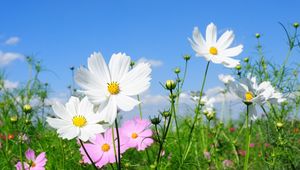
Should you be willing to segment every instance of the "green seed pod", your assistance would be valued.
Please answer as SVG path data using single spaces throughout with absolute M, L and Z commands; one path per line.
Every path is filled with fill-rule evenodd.
M 256 33 L 255 36 L 258 40 L 259 39 L 261 35 L 258 33 Z
M 293 24 L 294 28 L 298 28 L 299 26 L 299 24 L 300 23 L 296 22 Z
M 178 67 L 174 69 L 174 73 L 176 74 L 179 74 L 181 70 L 180 69 L 179 67 Z

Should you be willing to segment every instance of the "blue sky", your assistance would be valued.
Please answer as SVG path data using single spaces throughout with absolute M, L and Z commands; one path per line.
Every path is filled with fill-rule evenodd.
M 257 32 L 262 33 L 262 42 L 265 47 L 265 51 L 268 58 L 274 59 L 279 63 L 283 60 L 287 47 L 284 33 L 278 22 L 288 25 L 300 20 L 299 9 L 300 1 L 287 1 L 255 0 L 243 1 L 239 0 L 217 1 L 163 1 L 159 0 L 143 1 L 92 1 L 62 1 L 58 0 L 46 1 L 22 1 L 8 0 L 0 2 L 0 49 L 3 53 L 12 52 L 27 55 L 34 55 L 49 71 L 44 72 L 41 77 L 43 81 L 49 82 L 53 91 L 52 95 L 67 92 L 66 88 L 71 82 L 71 73 L 68 67 L 73 66 L 77 67 L 86 64 L 88 56 L 95 51 L 101 51 L 108 62 L 112 53 L 124 52 L 136 60 L 141 57 L 163 63 L 160 67 L 153 67 L 153 78 L 150 93 L 154 94 L 163 93 L 158 82 L 175 77 L 172 70 L 177 66 L 183 66 L 182 54 L 192 54 L 186 85 L 186 89 L 193 90 L 199 90 L 206 62 L 201 58 L 195 58 L 187 38 L 191 37 L 193 26 L 198 26 L 203 34 L 208 23 L 213 22 L 218 26 L 219 35 L 227 29 L 231 29 L 236 33 L 235 45 L 244 43 L 244 51 L 238 58 L 242 59 L 247 56 L 255 57 L 255 48 L 256 40 L 253 35 Z M 24 60 L 17 60 L 1 67 L 6 71 L 8 80 L 21 82 L 27 79 L 27 67 Z M 217 75 L 221 73 L 228 73 L 232 71 L 214 63 L 210 68 L 206 89 L 220 85 Z M 19 41 L 9 45 L 5 42 L 12 37 L 17 37 Z M 299 57 L 294 55 L 290 62 L 296 61 Z

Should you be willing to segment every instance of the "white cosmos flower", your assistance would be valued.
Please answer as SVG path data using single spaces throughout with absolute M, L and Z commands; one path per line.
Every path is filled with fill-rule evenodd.
M 284 101 L 285 101 L 281 93 L 276 91 L 269 81 L 265 81 L 259 84 L 257 84 L 256 79 L 256 77 L 251 77 L 251 79 L 249 74 L 248 77 L 243 79 L 240 81 L 231 81 L 229 84 L 229 90 L 234 93 L 245 102 L 252 103 L 249 107 L 251 113 L 255 115 L 256 115 L 256 111 L 255 106 L 256 104 L 261 106 L 265 104 L 266 102 L 275 103 L 280 103 Z
M 80 101 L 77 97 L 71 97 L 65 106 L 57 102 L 51 106 L 57 118 L 53 118 L 47 117 L 47 121 L 50 126 L 56 129 L 60 137 L 65 138 L 69 140 L 77 137 L 83 141 L 86 141 L 91 138 L 95 137 L 95 134 L 101 133 L 105 131 L 104 126 L 98 124 L 101 120 L 97 114 L 95 114 L 93 110 L 94 106 L 88 101 L 87 96 Z
M 88 59 L 88 69 L 82 67 L 76 72 L 75 79 L 79 86 L 83 89 L 82 92 L 88 97 L 89 101 L 95 105 L 100 105 L 99 110 L 101 119 L 102 119 L 111 124 L 114 122 L 117 115 L 117 110 L 128 111 L 133 109 L 139 102 L 130 96 L 135 96 L 145 91 L 149 88 L 150 84 L 151 76 L 150 78 L 151 71 L 150 64 L 141 62 L 137 64 L 134 68 L 130 70 L 130 64 L 131 60 L 130 57 L 123 53 L 113 54 L 108 65 L 106 64 L 104 59 L 101 53 L 93 53 Z
M 202 35 L 199 31 L 197 27 L 194 28 L 193 35 L 193 40 L 189 39 L 190 42 L 194 51 L 196 52 L 196 56 L 202 56 L 208 61 L 212 61 L 213 63 L 222 64 L 226 67 L 231 68 L 233 68 L 240 64 L 238 60 L 231 58 L 238 55 L 242 52 L 243 48 L 243 45 L 237 45 L 239 46 L 229 48 L 229 47 L 232 43 L 234 39 L 234 36 L 233 31 L 229 30 L 222 34 L 222 35 L 217 41 L 217 30 L 216 26 L 212 23 L 211 23 L 207 26 L 206 31 L 206 39 L 205 41 Z
M 235 80 L 231 75 L 227 75 L 221 74 L 219 75 L 218 76 L 219 80 L 223 82 L 225 84 L 227 84 L 232 81 L 236 81 Z

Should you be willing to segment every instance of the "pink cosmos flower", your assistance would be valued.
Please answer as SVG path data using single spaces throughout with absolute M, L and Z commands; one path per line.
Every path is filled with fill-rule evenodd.
M 152 130 L 150 129 L 149 128 L 151 124 L 152 123 L 148 120 L 144 120 L 137 117 L 132 120 L 129 120 L 125 122 L 120 130 L 121 138 L 121 142 L 122 140 L 126 143 L 127 149 L 130 148 L 135 148 L 139 151 L 144 150 L 154 142 L 152 138 L 151 139 L 152 134 Z
M 90 140 L 91 143 L 85 143 L 84 146 L 86 149 L 89 155 L 95 164 L 96 166 L 100 168 L 109 163 L 115 163 L 116 161 L 112 136 L 112 129 L 107 129 L 105 133 L 103 134 L 97 134 L 95 138 L 91 139 Z M 87 155 L 82 147 L 81 146 L 80 151 L 83 157 L 83 162 L 91 164 L 91 163 Z M 120 149 L 121 153 L 124 153 L 126 149 L 125 145 L 120 140 L 120 145 L 121 145 Z M 116 130 L 114 133 L 116 150 L 116 154 L 118 154 L 117 144 L 116 137 Z
M 25 153 L 25 155 L 28 161 L 27 162 L 23 162 L 25 170 L 45 170 L 45 166 L 47 161 L 45 152 L 40 153 L 36 158 L 35 153 L 32 149 L 29 148 Z M 19 161 L 15 166 L 17 170 L 22 170 L 22 163 Z

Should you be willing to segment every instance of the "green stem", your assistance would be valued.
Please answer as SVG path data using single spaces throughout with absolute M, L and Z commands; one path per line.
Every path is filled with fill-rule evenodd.
M 140 96 L 138 95 L 137 94 L 137 98 L 140 103 L 138 105 L 140 115 L 140 119 L 142 119 L 142 109 L 140 100 Z
M 252 127 L 249 127 L 249 104 L 247 104 L 246 122 L 246 149 L 247 147 L 246 151 L 246 155 L 244 163 L 244 170 L 247 170 L 248 168 L 248 164 L 250 152 L 250 146 L 249 148 L 251 137 L 251 133 L 250 128 Z
M 118 161 L 116 148 L 115 141 L 114 128 L 112 128 L 112 142 L 113 140 L 112 144 L 113 142 L 114 153 L 116 164 L 118 168 Z
M 118 124 L 117 119 L 115 119 L 115 123 L 117 136 L 118 151 L 118 170 L 121 170 L 121 161 L 120 146 L 120 137 L 118 128 Z
M 95 170 L 96 169 L 97 170 L 98 169 L 90 156 L 87 151 L 81 139 L 79 139 L 81 145 L 88 158 L 92 164 Z
M 202 83 L 201 89 L 200 92 L 199 99 L 198 103 L 196 107 L 196 113 L 193 121 L 192 126 L 189 133 L 188 140 L 188 144 L 185 150 L 184 156 L 182 162 L 183 163 L 187 156 L 191 146 L 192 142 L 192 136 L 195 126 L 197 120 L 199 115 L 200 115 L 200 111 L 202 107 L 201 102 L 202 97 L 203 93 L 204 87 L 206 80 L 207 75 L 210 62 L 208 60 L 206 67 L 204 77 Z
M 161 155 L 162 150 L 163 148 L 163 144 L 164 144 L 167 137 L 167 136 L 171 122 L 172 114 L 171 114 L 168 120 L 167 126 L 165 123 L 164 125 L 165 129 L 164 127 L 163 135 L 161 139 L 160 146 L 159 145 L 159 150 L 156 161 L 156 170 L 158 167 Z M 171 100 L 171 113 L 173 113 L 175 108 L 174 104 L 175 104 L 174 98 L 172 97 Z M 172 90 L 169 92 L 171 92 L 171 96 L 174 96 L 173 95 Z
M 20 159 L 22 167 L 23 170 L 25 170 L 25 168 L 23 160 L 22 146 L 22 142 L 20 142 L 19 147 L 19 151 Z

